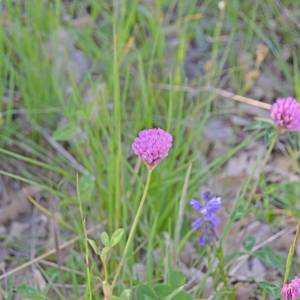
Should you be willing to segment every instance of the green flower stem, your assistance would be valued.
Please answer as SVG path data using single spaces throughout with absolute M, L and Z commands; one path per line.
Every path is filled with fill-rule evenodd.
M 108 273 L 107 267 L 107 263 L 105 257 L 101 254 L 100 253 L 100 257 L 102 264 L 104 272 L 104 280 L 107 284 L 109 278 Z
M 295 237 L 291 246 L 289 250 L 288 256 L 287 259 L 285 272 L 284 277 L 284 284 L 287 283 L 290 271 L 292 264 L 292 262 L 296 246 L 298 238 L 299 238 L 300 230 L 300 222 L 299 220 L 296 232 Z
M 219 264 L 218 265 L 220 273 L 221 279 L 223 282 L 225 287 L 229 288 L 229 286 L 225 270 L 225 263 L 223 249 L 222 245 L 220 245 L 220 246 L 217 250 L 216 255 L 219 260 Z
M 144 189 L 143 194 L 141 198 L 139 206 L 132 225 L 127 242 L 126 243 L 124 251 L 122 257 L 115 274 L 111 287 L 111 291 L 113 291 L 122 268 L 125 262 L 128 252 L 130 246 L 133 240 L 134 234 L 140 218 L 148 191 L 150 185 L 151 177 L 153 169 L 149 168 L 148 171 L 147 180 Z

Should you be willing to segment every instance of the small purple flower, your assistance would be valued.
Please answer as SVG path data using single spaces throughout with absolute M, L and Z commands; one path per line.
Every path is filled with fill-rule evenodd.
M 200 237 L 198 241 L 198 244 L 201 246 L 205 246 L 207 244 L 208 240 L 207 236 L 204 236 L 204 235 Z
M 299 277 L 295 277 L 290 283 L 284 285 L 281 291 L 281 295 L 283 299 L 284 300 L 296 300 L 300 298 L 300 279 Z
M 291 97 L 286 97 L 288 98 L 281 98 L 277 99 L 275 103 L 272 105 L 271 110 L 271 117 L 278 128 L 285 130 L 292 132 L 300 131 L 300 103 L 295 99 Z
M 201 215 L 195 219 L 192 224 L 192 228 L 196 230 L 201 230 L 201 235 L 198 241 L 199 245 L 202 246 L 206 245 L 209 241 L 211 237 L 216 237 L 215 230 L 221 219 L 215 214 L 221 209 L 221 197 L 211 195 L 209 192 L 203 192 L 202 195 L 203 203 L 200 203 L 197 199 L 192 199 L 190 202 L 191 207 Z
M 132 149 L 134 153 L 140 157 L 149 167 L 153 168 L 157 165 L 167 156 L 169 151 L 172 146 L 173 139 L 171 135 L 167 132 L 162 129 L 158 128 L 154 128 L 152 129 L 148 129 L 140 131 L 138 135 L 135 139 L 132 145 Z

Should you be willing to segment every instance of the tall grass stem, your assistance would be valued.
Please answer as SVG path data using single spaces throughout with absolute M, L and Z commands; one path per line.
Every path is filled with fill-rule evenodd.
M 284 278 L 284 284 L 287 283 L 288 279 L 292 264 L 294 254 L 297 242 L 299 237 L 300 231 L 300 220 L 298 223 L 296 232 L 295 237 L 291 246 L 289 250 L 288 256 L 287 259 L 285 271 Z

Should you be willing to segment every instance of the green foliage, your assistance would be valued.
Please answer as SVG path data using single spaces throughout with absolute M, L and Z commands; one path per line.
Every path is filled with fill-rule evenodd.
M 185 276 L 180 272 L 171 269 L 168 279 L 166 283 L 153 284 L 149 285 L 142 284 L 135 289 L 134 294 L 136 298 L 134 299 L 163 299 L 167 300 L 169 299 L 184 300 L 188 300 L 193 299 L 189 294 L 182 290 L 186 281 Z
M 248 236 L 243 240 L 242 244 L 243 242 L 243 246 L 246 251 L 251 251 L 255 244 L 256 244 L 256 240 L 254 236 Z
M 58 141 L 67 141 L 71 139 L 74 135 L 76 131 L 76 125 L 74 124 L 68 124 L 63 127 L 57 128 L 53 133 L 53 138 Z
M 273 126 L 274 127 L 266 128 L 264 134 L 264 138 L 266 145 L 270 145 L 275 138 L 276 138 L 277 134 L 277 129 Z
M 245 201 L 240 201 L 231 215 L 231 220 L 233 221 L 237 221 L 244 217 L 248 214 L 249 210 L 249 205 L 244 202 Z M 240 199 L 243 200 L 245 199 Z
M 95 241 L 91 239 L 88 239 L 88 242 L 91 247 L 95 253 L 95 254 L 99 254 L 99 252 Z
M 118 229 L 113 233 L 110 241 L 109 246 L 112 247 L 116 246 L 121 240 L 124 234 L 124 230 L 125 229 L 121 228 L 119 229 Z
M 259 283 L 259 287 L 267 292 L 268 295 L 272 297 L 272 299 L 279 300 L 280 298 L 280 287 L 277 285 L 271 282 L 266 282 L 264 281 Z
M 112 235 L 110 239 L 109 234 L 108 236 L 107 232 L 103 232 L 100 234 L 100 238 L 102 243 L 104 246 L 100 251 L 100 247 L 98 246 L 97 245 L 95 241 L 91 239 L 88 239 L 88 242 L 95 253 L 95 254 L 106 257 L 109 251 L 119 243 L 120 243 L 121 240 L 124 234 L 124 229 L 122 228 L 118 228 Z
M 248 125 L 246 128 L 248 130 L 258 130 L 256 129 L 262 130 L 266 130 L 271 128 L 275 126 L 274 125 L 273 122 L 269 119 L 258 119 Z
M 289 133 L 288 134 L 288 139 L 291 144 L 292 148 L 296 151 L 299 151 L 300 149 L 299 133 L 293 132 Z
M 175 288 L 175 287 L 179 288 L 179 287 L 183 286 L 186 280 L 184 274 L 178 271 L 172 270 L 171 270 L 168 277 L 168 283 L 171 287 Z
M 102 232 L 100 236 L 101 242 L 102 242 L 104 246 L 108 247 L 110 244 L 110 239 L 107 233 L 108 232 Z
M 267 119 L 257 119 L 257 120 L 253 122 L 246 127 L 247 130 L 259 130 L 264 132 L 264 138 L 266 145 L 272 144 L 271 143 L 276 136 L 277 134 L 277 130 L 272 121 L 273 120 Z
M 156 300 L 158 296 L 157 295 L 154 290 L 150 286 L 146 285 L 143 284 L 136 288 L 134 292 L 135 294 L 134 298 L 136 299 L 147 300 Z
M 16 293 L 19 295 L 28 299 L 37 300 L 43 300 L 47 299 L 41 292 L 34 288 L 28 285 L 24 284 L 20 285 L 16 288 Z
M 125 289 L 118 298 L 118 296 L 113 296 L 112 295 L 111 300 L 129 300 L 133 299 L 130 297 L 132 296 L 131 294 L 131 290 L 127 289 Z
M 283 256 L 275 253 L 270 246 L 266 246 L 255 252 L 254 255 L 261 259 L 262 262 L 266 264 L 266 266 L 275 268 L 283 274 L 284 274 L 285 266 L 285 260 L 287 259 Z
M 95 187 L 95 177 L 89 174 L 85 175 L 82 175 L 79 179 L 79 188 L 82 200 L 85 202 L 90 201 L 91 198 L 93 194 Z

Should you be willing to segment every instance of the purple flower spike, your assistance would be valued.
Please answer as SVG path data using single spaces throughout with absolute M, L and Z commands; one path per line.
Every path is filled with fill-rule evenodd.
M 208 202 L 212 197 L 211 193 L 209 191 L 205 191 L 201 193 L 201 195 L 202 199 L 206 202 Z
M 221 197 L 211 195 L 209 192 L 202 192 L 203 205 L 197 199 L 192 199 L 190 202 L 191 207 L 198 212 L 200 216 L 196 218 L 192 224 L 192 228 L 196 230 L 201 230 L 201 235 L 198 241 L 199 245 L 202 246 L 206 245 L 212 237 L 215 238 L 216 236 L 215 230 L 221 219 L 215 214 L 221 209 Z
M 191 207 L 194 209 L 200 209 L 202 207 L 199 201 L 195 199 L 192 199 L 190 202 Z
M 295 277 L 289 284 L 284 284 L 284 285 L 281 291 L 281 295 L 283 300 L 295 300 L 299 299 L 300 295 L 300 279 L 299 277 Z
M 203 220 L 200 218 L 196 218 L 194 222 L 192 223 L 192 227 L 193 229 L 197 229 L 201 228 L 201 227 Z
M 201 246 L 205 246 L 207 244 L 208 240 L 206 236 L 201 236 L 198 241 L 198 244 Z
M 207 212 L 207 213 L 211 215 L 212 214 L 213 214 L 218 211 L 221 207 L 221 197 L 212 197 L 209 201 L 206 206 Z
M 288 98 L 281 98 L 277 99 L 275 103 L 272 105 L 271 110 L 271 117 L 278 128 L 285 130 L 292 132 L 300 131 L 300 103 L 295 99 L 291 97 L 286 97 Z
M 171 135 L 167 132 L 162 129 L 158 128 L 154 128 L 152 129 L 148 129 L 140 131 L 138 135 L 135 139 L 132 145 L 132 149 L 134 153 L 140 157 L 149 167 L 153 168 L 157 165 L 167 156 L 169 151 L 172 146 L 173 139 Z

